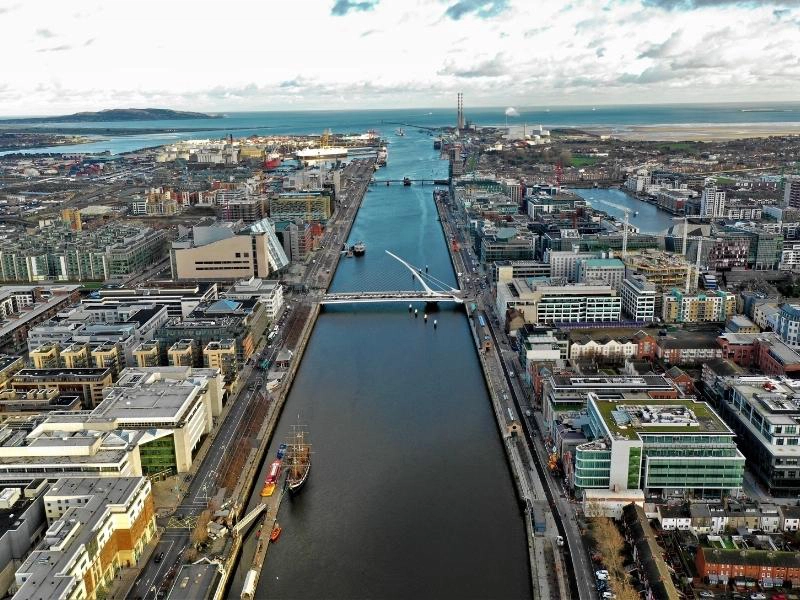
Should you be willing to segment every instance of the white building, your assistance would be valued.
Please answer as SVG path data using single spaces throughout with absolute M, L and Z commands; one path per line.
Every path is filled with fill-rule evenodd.
M 726 195 L 724 191 L 720 191 L 713 185 L 706 185 L 703 190 L 701 197 L 700 212 L 700 217 L 721 218 L 725 216 L 725 199 Z
M 585 341 L 573 341 L 570 345 L 569 357 L 571 360 L 588 359 L 594 359 L 615 360 L 619 361 L 633 357 L 637 354 L 638 346 L 637 342 L 632 339 L 616 340 L 618 339 L 610 339 L 604 342 L 590 339 Z
M 645 169 L 640 169 L 634 174 L 628 175 L 625 184 L 627 189 L 633 192 L 638 193 L 643 192 L 650 183 L 651 179 L 649 172 Z
M 800 244 L 785 244 L 784 243 L 779 264 L 779 270 L 795 270 L 800 268 Z
M 252 277 L 249 279 L 241 280 L 235 283 L 228 291 L 223 294 L 223 297 L 236 300 L 245 300 L 256 297 L 264 306 L 270 321 L 274 320 L 280 312 L 284 303 L 283 286 L 277 281 Z
M 193 369 L 189 367 L 152 367 L 127 369 L 122 372 L 116 385 L 104 392 L 104 399 L 92 412 L 86 424 L 94 427 L 99 423 L 113 423 L 115 429 L 145 431 L 145 437 L 139 441 L 140 448 L 158 439 L 170 443 L 174 449 L 174 469 L 178 472 L 187 472 L 191 467 L 194 453 L 203 437 L 213 429 L 213 418 L 222 412 L 222 386 L 221 375 L 217 369 Z M 154 470 L 147 460 L 151 454 L 148 449 L 144 453 L 143 470 L 147 472 Z
M 622 307 L 623 311 L 627 316 L 636 321 L 651 321 L 655 320 L 656 289 L 654 284 L 648 281 L 646 277 L 632 272 L 624 281 L 620 289 L 620 293 L 622 300 Z
M 572 284 L 568 285 L 550 285 L 546 283 L 537 283 L 523 279 L 514 279 L 510 282 L 498 284 L 496 301 L 497 313 L 504 320 L 508 308 L 515 308 L 521 312 L 526 323 L 591 322 L 612 322 L 621 320 L 621 299 L 615 290 L 609 286 L 603 285 Z
M 625 266 L 623 262 L 616 258 L 585 258 L 578 261 L 577 266 L 578 274 L 577 281 L 581 283 L 594 282 L 600 281 L 616 290 L 620 289 L 624 278 Z
M 597 257 L 599 253 L 591 252 L 579 252 L 576 246 L 574 251 L 551 251 L 547 252 L 546 260 L 550 265 L 550 276 L 554 278 L 563 277 L 569 282 L 574 282 L 578 281 L 578 265 L 579 261 Z

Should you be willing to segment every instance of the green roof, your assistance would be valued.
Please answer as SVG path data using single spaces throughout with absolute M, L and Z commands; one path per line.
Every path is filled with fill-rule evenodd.
M 597 406 L 601 416 L 612 434 L 629 439 L 637 439 L 639 434 L 655 435 L 664 434 L 730 433 L 730 431 L 707 403 L 688 399 L 654 399 L 645 401 L 639 400 L 622 400 L 617 401 L 605 400 L 594 400 Z M 675 407 L 682 406 L 692 410 L 699 426 L 673 425 L 646 426 L 629 423 L 621 427 L 612 414 L 622 406 L 631 407 Z
M 614 258 L 592 258 L 590 259 L 586 259 L 581 262 L 587 267 L 615 267 L 624 268 L 624 263 L 620 259 Z

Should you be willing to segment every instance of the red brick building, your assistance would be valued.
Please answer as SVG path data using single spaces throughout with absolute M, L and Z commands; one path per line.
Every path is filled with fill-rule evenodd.
M 709 582 L 725 584 L 736 578 L 749 578 L 758 581 L 760 585 L 770 587 L 780 587 L 786 582 L 790 582 L 794 588 L 800 585 L 800 553 L 780 551 L 727 549 L 713 548 L 699 548 L 696 557 L 696 563 L 698 575 L 703 578 L 708 578 Z

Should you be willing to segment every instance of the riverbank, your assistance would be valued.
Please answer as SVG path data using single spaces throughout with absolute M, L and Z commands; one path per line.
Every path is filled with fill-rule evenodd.
M 279 388 L 273 396 L 269 414 L 258 435 L 258 446 L 252 449 L 234 495 L 236 499 L 235 512 L 241 517 L 256 494 L 260 494 L 258 474 L 264 464 L 266 455 L 304 355 L 320 311 L 319 301 L 329 286 L 341 254 L 339 245 L 334 242 L 340 234 L 348 235 L 365 196 L 372 173 L 374 160 L 369 160 L 347 168 L 353 170 L 344 176 L 342 196 L 330 220 L 320 248 L 303 278 L 310 291 L 297 305 L 294 316 L 302 315 L 302 324 L 296 336 L 291 333 L 301 324 L 294 324 L 288 327 L 285 348 L 294 354 L 289 369 L 284 375 Z M 240 535 L 235 537 L 228 555 L 224 560 L 224 571 L 213 598 L 223 598 L 229 585 L 229 577 L 234 572 L 241 558 L 242 546 L 247 536 Z M 269 549 L 269 541 L 260 536 L 257 548 L 251 563 L 256 575 L 252 583 L 255 589 Z M 280 506 L 281 494 L 261 519 L 261 532 L 271 531 L 276 521 Z M 327 268 L 319 270 L 323 264 Z
M 523 519 L 527 540 L 529 576 L 533 599 L 559 598 L 565 600 L 570 597 L 570 589 L 563 577 L 565 570 L 561 555 L 555 544 L 557 533 L 556 523 L 552 514 L 547 521 L 546 536 L 536 535 L 533 505 L 547 511 L 547 499 L 542 484 L 525 465 L 531 465 L 533 458 L 521 437 L 521 422 L 515 415 L 509 399 L 515 395 L 504 367 L 498 340 L 488 321 L 490 317 L 484 311 L 479 293 L 476 298 L 465 298 L 466 311 L 471 333 L 503 447 L 507 466 L 514 482 L 518 500 L 523 509 Z M 445 238 L 453 267 L 457 272 L 469 273 L 468 258 L 454 241 L 463 242 L 456 224 L 452 223 L 445 203 L 445 196 L 433 193 L 434 201 Z M 480 331 L 477 322 L 480 315 L 483 319 L 495 343 L 487 350 L 486 340 L 481 340 L 486 331 Z M 479 292 L 479 286 L 473 285 L 462 286 L 470 291 Z M 452 205 L 452 196 L 447 196 L 447 204 Z

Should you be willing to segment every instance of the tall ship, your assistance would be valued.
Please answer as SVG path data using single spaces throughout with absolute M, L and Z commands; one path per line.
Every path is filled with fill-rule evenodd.
M 352 253 L 356 256 L 363 256 L 366 251 L 366 244 L 362 241 L 357 241 L 351 248 Z
M 311 466 L 311 447 L 306 440 L 306 432 L 304 427 L 298 425 L 292 427 L 292 432 L 288 441 L 287 439 L 287 447 L 286 460 L 288 464 L 287 473 L 287 486 L 290 492 L 297 492 L 305 483 L 308 477 Z

